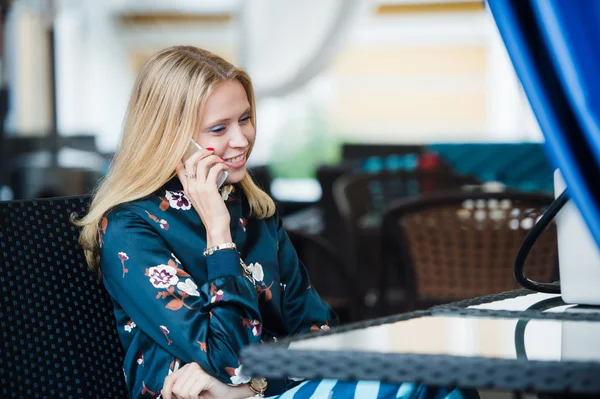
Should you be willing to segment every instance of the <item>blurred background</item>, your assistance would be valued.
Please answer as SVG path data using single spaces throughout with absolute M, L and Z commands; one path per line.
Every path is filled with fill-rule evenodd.
M 257 99 L 257 140 L 249 164 L 260 185 L 274 197 L 299 254 L 310 270 L 316 286 L 347 322 L 420 306 L 407 298 L 411 289 L 381 289 L 386 243 L 382 243 L 383 225 L 393 202 L 438 191 L 493 192 L 552 195 L 552 171 L 542 147 L 543 137 L 518 80 L 489 10 L 483 0 L 149 0 L 2 0 L 1 4 L 0 97 L 0 200 L 88 194 L 107 169 L 118 143 L 128 98 L 137 73 L 149 55 L 170 45 L 185 44 L 203 47 L 246 69 L 254 80 Z M 512 205 L 503 207 L 486 199 L 485 206 L 478 202 L 461 202 L 460 215 L 477 219 L 478 211 L 504 219 Z M 462 298 L 489 292 L 470 292 L 460 287 L 426 304 Z M 529 230 L 531 218 L 522 217 L 527 207 L 510 220 L 515 230 Z M 512 263 L 504 265 L 510 278 Z

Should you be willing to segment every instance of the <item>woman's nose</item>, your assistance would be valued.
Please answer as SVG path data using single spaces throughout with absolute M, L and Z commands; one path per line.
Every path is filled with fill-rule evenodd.
M 229 144 L 232 148 L 247 147 L 249 144 L 248 140 L 245 135 L 241 126 L 239 124 L 230 130 L 232 135 L 230 139 Z

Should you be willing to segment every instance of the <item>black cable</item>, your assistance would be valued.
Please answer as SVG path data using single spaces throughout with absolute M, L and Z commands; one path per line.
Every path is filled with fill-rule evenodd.
M 557 198 L 553 201 L 537 223 L 533 227 L 525 238 L 516 256 L 514 266 L 514 276 L 517 282 L 525 288 L 539 292 L 550 293 L 560 293 L 560 287 L 559 283 L 544 283 L 536 282 L 525 277 L 524 272 L 525 261 L 531 249 L 538 238 L 558 213 L 563 206 L 567 203 L 570 197 L 566 190 Z
M 527 325 L 532 319 L 519 319 L 515 328 L 514 339 L 517 359 L 528 359 L 526 351 L 524 334 L 525 336 L 525 329 Z M 536 303 L 525 309 L 525 312 L 532 310 L 544 311 L 550 309 L 560 306 L 564 306 L 565 304 L 561 297 L 552 297 Z

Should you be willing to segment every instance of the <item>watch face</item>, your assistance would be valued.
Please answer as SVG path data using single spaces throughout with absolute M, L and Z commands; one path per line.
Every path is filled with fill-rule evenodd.
M 267 386 L 267 382 L 265 378 L 254 377 L 253 379 L 252 377 L 252 384 L 254 388 L 258 390 L 263 391 L 265 390 Z

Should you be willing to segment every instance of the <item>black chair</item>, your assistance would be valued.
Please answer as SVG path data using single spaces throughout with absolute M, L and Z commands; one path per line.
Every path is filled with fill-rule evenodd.
M 344 237 L 340 232 L 340 227 L 343 226 L 343 220 L 336 205 L 333 192 L 333 187 L 336 180 L 346 174 L 352 172 L 352 168 L 348 166 L 336 165 L 338 166 L 324 165 L 320 165 L 316 171 L 316 176 L 320 184 L 322 191 L 322 195 L 318 205 L 322 209 L 323 221 L 323 229 L 322 236 L 336 248 L 342 248 L 345 241 Z M 343 257 L 345 255 L 339 250 L 338 255 Z
M 313 285 L 320 295 L 338 314 L 341 323 L 345 323 L 357 321 L 360 315 L 361 297 L 354 280 L 347 273 L 347 268 L 330 243 L 318 236 L 308 234 L 298 231 L 287 229 L 287 233 L 300 259 L 306 267 Z
M 381 297 L 389 299 L 380 301 L 382 315 L 427 308 L 439 304 L 508 291 L 520 288 L 513 276 L 513 266 L 516 255 L 525 237 L 546 208 L 554 200 L 551 195 L 510 191 L 496 193 L 458 192 L 432 193 L 415 198 L 396 201 L 385 212 L 382 237 L 383 268 L 380 283 Z M 525 274 L 536 281 L 551 282 L 556 276 L 557 245 L 556 224 L 551 224 L 538 240 L 527 259 Z M 396 290 L 403 292 L 404 302 L 389 300 L 390 294 Z
M 77 242 L 79 231 L 68 219 L 73 212 L 83 216 L 88 206 L 89 196 L 79 196 L 37 200 L 0 202 L 0 289 L 2 300 L 0 308 L 2 351 L 0 355 L 0 397 L 45 398 L 127 398 L 122 369 L 123 350 L 118 338 L 110 299 L 100 283 L 87 268 L 82 251 Z

